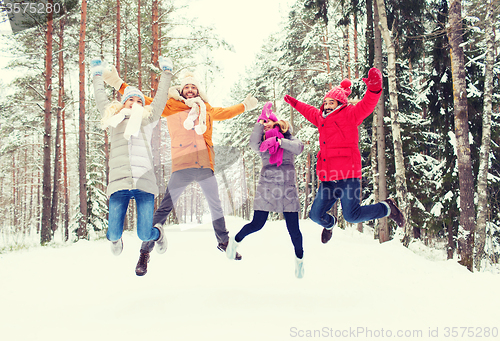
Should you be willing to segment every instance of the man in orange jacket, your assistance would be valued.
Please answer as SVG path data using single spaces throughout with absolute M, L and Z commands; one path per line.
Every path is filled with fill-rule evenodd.
M 219 250 L 225 251 L 228 243 L 228 232 L 225 225 L 224 215 L 218 192 L 218 186 L 214 173 L 214 152 L 212 139 L 213 121 L 220 121 L 232 118 L 246 111 L 254 109 L 257 105 L 257 100 L 249 94 L 242 103 L 225 108 L 211 106 L 205 93 L 202 89 L 199 82 L 193 74 L 189 72 L 182 77 L 180 86 L 174 86 L 169 89 L 169 98 L 162 114 L 166 118 L 171 139 L 172 174 L 169 181 L 165 195 L 153 218 L 153 226 L 163 225 L 178 199 L 187 186 L 194 181 L 200 185 L 209 205 Z M 146 274 L 151 251 L 154 247 L 154 242 L 144 242 L 141 247 L 139 260 L 136 269 L 136 275 L 141 276 Z M 105 71 L 103 77 L 106 82 L 122 93 L 127 85 L 118 75 L 115 68 L 111 66 L 111 70 Z M 153 100 L 149 97 L 145 97 L 146 105 Z M 237 259 L 241 259 L 241 255 L 237 255 Z

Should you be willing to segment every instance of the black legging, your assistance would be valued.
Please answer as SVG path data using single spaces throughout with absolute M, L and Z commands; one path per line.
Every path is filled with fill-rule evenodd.
M 298 258 L 303 258 L 303 250 L 302 243 L 303 241 L 301 232 L 299 228 L 299 217 L 298 212 L 283 212 L 285 219 L 287 228 L 293 244 L 294 245 L 295 253 Z M 253 217 L 252 221 L 244 226 L 237 234 L 234 239 L 238 242 L 241 242 L 246 236 L 252 233 L 259 231 L 265 224 L 267 220 L 269 212 L 265 211 L 260 211 L 256 210 Z

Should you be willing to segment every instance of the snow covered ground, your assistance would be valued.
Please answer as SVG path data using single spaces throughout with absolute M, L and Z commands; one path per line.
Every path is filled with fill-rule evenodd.
M 139 253 L 140 241 L 134 232 L 124 234 L 124 252 L 118 257 L 111 255 L 108 241 L 82 242 L 58 248 L 37 248 L 0 255 L 0 338 L 5 341 L 148 340 L 230 340 L 363 339 L 446 340 L 499 339 L 500 275 L 487 272 L 472 274 L 453 261 L 432 260 L 420 251 L 418 255 L 395 241 L 380 245 L 370 234 L 361 234 L 354 230 L 335 229 L 332 240 L 324 246 L 320 241 L 320 227 L 309 220 L 301 221 L 305 253 L 305 277 L 299 280 L 294 277 L 294 257 L 292 245 L 283 222 L 268 222 L 263 230 L 246 238 L 239 249 L 243 261 L 230 261 L 216 247 L 215 237 L 209 225 L 167 227 L 168 249 L 162 256 L 153 251 L 147 276 L 137 277 L 134 272 Z M 228 229 L 233 236 L 246 221 L 227 216 Z

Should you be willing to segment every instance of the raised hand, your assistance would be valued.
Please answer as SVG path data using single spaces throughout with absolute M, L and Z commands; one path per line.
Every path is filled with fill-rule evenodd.
M 298 101 L 294 98 L 288 95 L 285 95 L 284 100 L 293 107 L 295 107 Z
M 100 58 L 95 58 L 91 60 L 90 65 L 90 70 L 92 77 L 98 76 L 102 76 L 103 72 L 103 67 L 102 62 Z
M 376 68 L 371 68 L 368 73 L 368 77 L 367 78 L 363 78 L 363 80 L 367 86 L 367 90 L 374 92 L 379 92 L 382 88 L 382 75 L 380 71 Z
M 159 63 L 160 67 L 163 71 L 167 71 L 172 72 L 173 70 L 173 64 L 170 58 L 161 56 L 159 58 Z

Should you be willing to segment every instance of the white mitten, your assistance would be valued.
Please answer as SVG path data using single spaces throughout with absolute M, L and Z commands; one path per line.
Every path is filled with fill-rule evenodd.
M 159 63 L 160 67 L 163 71 L 167 71 L 172 72 L 173 70 L 173 64 L 170 58 L 165 58 L 167 57 L 160 56 L 159 59 Z
M 118 91 L 124 82 L 120 77 L 114 65 L 112 65 L 108 67 L 110 68 L 105 68 L 103 74 L 103 80 Z
M 244 101 L 241 103 L 243 103 L 245 107 L 245 111 L 249 111 L 254 109 L 256 108 L 258 104 L 258 100 L 250 94 L 248 94 Z

